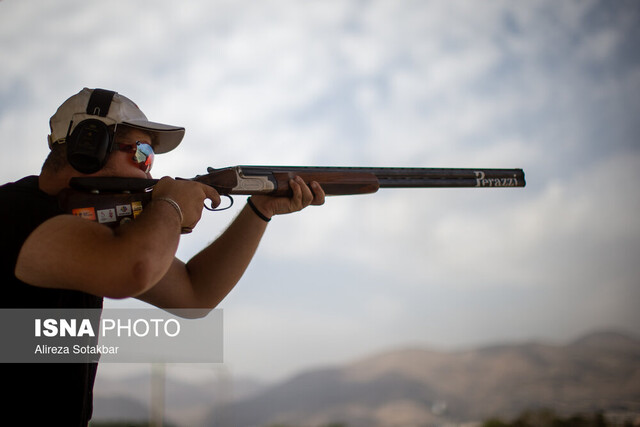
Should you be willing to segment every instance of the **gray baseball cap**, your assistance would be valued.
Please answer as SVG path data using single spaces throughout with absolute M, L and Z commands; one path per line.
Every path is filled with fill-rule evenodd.
M 178 146 L 182 140 L 185 132 L 184 127 L 158 123 L 149 121 L 145 115 L 134 102 L 122 95 L 115 93 L 106 116 L 87 114 L 87 108 L 93 89 L 85 88 L 78 93 L 67 99 L 50 119 L 51 134 L 48 136 L 49 148 L 58 143 L 65 143 L 67 135 L 71 133 L 77 124 L 86 119 L 97 119 L 108 125 L 122 124 L 149 132 L 153 135 L 153 148 L 155 153 L 165 153 L 172 150 Z

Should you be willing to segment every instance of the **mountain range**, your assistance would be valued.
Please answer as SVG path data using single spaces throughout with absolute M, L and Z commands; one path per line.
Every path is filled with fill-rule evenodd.
M 322 426 L 339 424 L 351 427 L 370 426 L 415 426 L 457 424 L 480 421 L 493 417 L 510 418 L 525 410 L 546 408 L 561 414 L 591 413 L 601 411 L 612 416 L 623 416 L 640 423 L 640 340 L 632 335 L 615 332 L 600 332 L 587 335 L 566 345 L 554 345 L 535 342 L 497 345 L 462 351 L 440 351 L 424 348 L 400 349 L 378 354 L 348 364 L 303 372 L 283 382 L 266 386 L 253 383 L 233 401 L 220 401 L 214 385 L 194 386 L 167 383 L 167 401 L 172 401 L 178 389 L 181 402 L 191 402 L 191 408 L 167 412 L 167 418 L 176 425 L 227 426 Z M 105 402 L 97 392 L 94 419 L 99 420 L 115 413 L 126 416 L 116 405 L 105 412 Z M 111 404 L 117 395 L 111 392 Z M 119 404 L 124 411 L 124 401 L 120 400 Z M 137 418 L 143 416 L 138 408 Z

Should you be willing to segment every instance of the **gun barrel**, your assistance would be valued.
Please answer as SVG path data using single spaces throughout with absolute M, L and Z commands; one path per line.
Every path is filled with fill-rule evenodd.
M 359 173 L 376 175 L 380 188 L 417 188 L 440 187 L 522 187 L 526 185 L 523 169 L 490 169 L 480 168 L 476 169 L 444 168 L 362 167 L 330 167 L 308 166 L 239 166 L 245 175 L 260 175 L 266 172 L 277 172 L 297 174 L 336 173 Z

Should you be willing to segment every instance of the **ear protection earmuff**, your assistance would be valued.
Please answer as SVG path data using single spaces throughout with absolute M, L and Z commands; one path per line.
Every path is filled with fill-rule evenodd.
M 73 131 L 67 135 L 66 141 L 67 147 L 67 158 L 70 165 L 80 172 L 87 174 L 95 173 L 101 169 L 105 164 L 112 149 L 113 141 L 113 132 L 110 131 L 106 123 L 98 119 L 85 119 L 76 125 Z M 85 114 L 102 117 L 106 117 L 108 113 L 115 92 L 102 89 L 94 89 L 90 97 Z

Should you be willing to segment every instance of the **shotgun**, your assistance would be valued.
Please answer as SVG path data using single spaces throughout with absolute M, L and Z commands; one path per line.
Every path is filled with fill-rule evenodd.
M 290 196 L 289 180 L 298 175 L 308 184 L 315 180 L 321 185 L 327 196 L 365 194 L 374 193 L 381 188 L 441 188 L 445 187 L 474 188 L 524 187 L 526 183 L 523 169 L 487 169 L 355 167 L 277 166 L 236 166 L 217 169 L 207 168 L 208 173 L 190 179 L 214 187 L 220 195 L 228 196 L 232 204 L 232 195 L 255 195 Z M 60 206 L 64 212 L 73 214 L 111 226 L 116 226 L 138 216 L 146 203 L 150 201 L 153 187 L 158 180 L 150 179 L 107 177 L 78 177 L 70 179 L 70 189 L 63 190 L 59 197 Z M 205 205 L 208 210 L 224 210 L 210 208 Z

